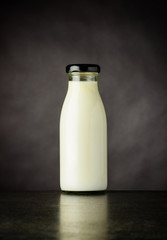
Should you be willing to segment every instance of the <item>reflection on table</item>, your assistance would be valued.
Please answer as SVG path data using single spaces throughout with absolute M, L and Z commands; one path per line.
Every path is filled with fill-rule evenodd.
M 93 239 L 91 240 L 98 239 L 104 239 L 107 234 L 107 221 L 108 217 L 107 212 L 107 194 L 97 195 L 70 195 L 62 193 L 60 197 L 60 210 L 59 214 L 60 214 L 59 218 L 60 222 L 60 230 L 59 234 L 61 240 L 68 239 Z

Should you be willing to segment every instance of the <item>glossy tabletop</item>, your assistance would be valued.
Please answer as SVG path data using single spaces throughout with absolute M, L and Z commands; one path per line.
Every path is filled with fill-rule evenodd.
M 108 192 L 101 194 L 72 194 L 62 193 L 59 191 L 51 191 L 49 192 L 0 192 L 0 239 L 58 239 L 64 240 L 69 239 L 85 240 L 89 239 L 91 240 L 116 239 L 167 239 L 167 192 L 123 192 L 125 191 Z

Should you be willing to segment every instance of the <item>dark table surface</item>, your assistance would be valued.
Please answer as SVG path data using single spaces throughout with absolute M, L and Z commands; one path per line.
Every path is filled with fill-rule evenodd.
M 89 194 L 72 194 L 62 193 L 58 191 L 52 191 L 48 192 L 0 192 L 0 239 L 55 239 L 91 240 L 116 239 L 162 239 L 167 240 L 167 192 L 123 192 L 119 191 L 113 192 L 107 192 L 103 194 L 87 195 Z

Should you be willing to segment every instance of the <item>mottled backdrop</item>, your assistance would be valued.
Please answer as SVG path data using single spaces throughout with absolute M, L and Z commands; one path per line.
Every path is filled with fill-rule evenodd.
M 102 70 L 99 79 L 99 88 L 106 109 L 108 120 L 108 151 L 109 189 L 150 189 L 167 189 L 167 76 L 166 61 L 167 57 L 166 44 L 166 10 L 161 1 L 142 1 L 76 1 L 54 1 L 22 1 L 0 5 L 0 189 L 23 189 L 27 190 L 34 189 L 42 190 L 59 189 L 59 122 L 60 112 L 67 89 L 67 77 L 65 71 L 65 66 L 70 63 L 96 63 L 100 65 Z

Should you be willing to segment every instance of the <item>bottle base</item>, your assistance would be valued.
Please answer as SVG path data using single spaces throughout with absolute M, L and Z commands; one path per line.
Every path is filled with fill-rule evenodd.
M 62 190 L 60 191 L 64 194 L 66 194 L 73 195 L 71 194 L 75 195 L 73 194 L 78 195 L 101 195 L 106 194 L 107 190 L 95 190 L 85 191 L 81 191 L 67 190 Z

